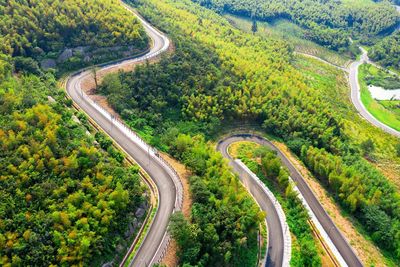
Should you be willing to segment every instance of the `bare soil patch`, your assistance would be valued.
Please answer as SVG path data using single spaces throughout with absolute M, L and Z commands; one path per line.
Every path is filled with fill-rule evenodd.
M 190 217 L 192 202 L 190 195 L 190 191 L 189 178 L 192 174 L 185 166 L 167 154 L 161 152 L 161 156 L 177 171 L 182 182 L 184 194 L 183 195 L 183 203 L 182 212 L 185 217 L 188 218 Z M 162 264 L 164 264 L 168 267 L 173 267 L 178 266 L 177 250 L 178 248 L 175 241 L 172 240 L 162 261 Z
M 110 113 L 119 118 L 119 116 L 111 107 L 107 101 L 107 98 L 101 95 L 98 95 L 96 91 L 95 79 L 94 75 L 89 75 L 82 81 L 81 86 L 82 90 L 93 100 L 97 102 Z M 156 57 L 152 58 L 146 62 L 133 62 L 129 64 L 124 64 L 121 66 L 116 66 L 112 68 L 108 68 L 104 70 L 97 70 L 96 73 L 98 84 L 102 84 L 101 83 L 106 75 L 116 73 L 120 71 L 125 72 L 129 72 L 135 70 L 136 66 L 146 64 L 147 62 L 151 64 L 156 63 L 161 59 L 161 55 Z M 166 54 L 172 54 L 175 50 L 174 44 L 171 44 Z

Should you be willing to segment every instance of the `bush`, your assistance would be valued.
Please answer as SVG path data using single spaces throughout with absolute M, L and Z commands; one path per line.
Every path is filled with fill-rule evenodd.
M 14 60 L 14 68 L 16 72 L 22 72 L 27 74 L 31 74 L 38 75 L 42 74 L 38 62 L 33 59 L 34 58 L 26 57 L 15 57 Z

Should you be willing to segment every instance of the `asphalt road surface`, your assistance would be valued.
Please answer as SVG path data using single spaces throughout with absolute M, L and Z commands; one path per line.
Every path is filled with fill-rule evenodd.
M 91 74 L 89 70 L 70 77 L 67 83 L 66 89 L 68 94 L 79 107 L 89 116 L 135 160 L 150 176 L 158 188 L 159 194 L 159 207 L 152 224 L 141 246 L 137 252 L 132 262 L 131 266 L 151 266 L 154 262 L 154 258 L 157 253 L 165 235 L 169 221 L 170 216 L 175 208 L 176 194 L 176 188 L 171 176 L 165 168 L 158 161 L 154 160 L 149 156 L 148 152 L 131 140 L 117 127 L 113 123 L 109 118 L 107 118 L 100 112 L 83 96 L 81 88 L 81 83 L 84 78 Z M 159 54 L 167 49 L 170 43 L 167 37 L 153 28 L 146 22 L 139 17 L 147 33 L 153 42 L 150 50 L 146 55 L 133 59 L 125 60 L 102 67 L 102 69 L 121 67 L 137 62 L 144 61 Z M 129 7 L 123 4 L 129 10 L 134 13 Z
M 242 140 L 242 137 L 232 137 L 224 140 L 217 145 L 217 150 L 220 151 L 225 158 L 229 159 L 229 163 L 237 173 L 242 182 L 253 196 L 263 211 L 265 211 L 267 215 L 266 219 L 267 221 L 269 231 L 268 234 L 268 253 L 266 262 L 266 266 L 274 266 L 278 267 L 282 266 L 284 253 L 283 227 L 280 222 L 277 211 L 274 205 L 257 182 L 247 175 L 242 175 L 244 171 L 241 166 L 237 164 L 227 151 L 230 144 Z
M 350 245 L 335 225 L 307 184 L 302 176 L 290 161 L 280 150 L 267 140 L 261 137 L 249 134 L 240 134 L 236 135 L 233 135 L 219 142 L 218 149 L 226 158 L 230 159 L 231 164 L 235 169 L 235 165 L 232 165 L 232 158 L 227 153 L 227 147 L 231 144 L 238 141 L 251 141 L 267 147 L 277 152 L 278 157 L 282 160 L 283 164 L 289 169 L 290 175 L 310 207 L 334 244 L 348 266 L 355 267 L 363 266 L 361 262 Z M 281 244 L 279 238 L 282 234 L 277 234 L 276 236 L 272 247 L 271 255 L 267 255 L 272 259 L 267 261 L 268 266 L 281 266 L 279 265 L 274 265 L 279 263 L 279 258 L 282 251 L 278 244 Z M 267 233 L 274 236 L 276 227 L 278 233 L 281 228 L 276 223 L 271 221 L 271 226 L 274 230 Z M 254 194 L 255 199 L 266 199 L 266 197 L 262 195 Z M 274 217 L 274 213 L 269 210 L 267 218 Z M 252 181 L 247 181 L 247 183 L 252 183 Z
M 363 49 L 361 47 L 362 53 L 360 60 L 353 62 L 350 66 L 349 73 L 349 79 L 351 90 L 351 99 L 353 103 L 359 114 L 372 124 L 377 127 L 388 133 L 397 137 L 400 137 L 400 132 L 381 122 L 372 115 L 365 107 L 361 100 L 361 89 L 358 78 L 358 71 L 360 66 L 364 63 L 373 63 L 369 60 L 367 52 Z
M 174 211 L 176 199 L 176 188 L 172 178 L 167 170 L 160 163 L 149 156 L 148 152 L 127 137 L 118 127 L 114 127 L 113 122 L 96 109 L 83 95 L 81 88 L 81 83 L 87 76 L 91 75 L 90 71 L 85 71 L 72 76 L 67 80 L 67 93 L 80 108 L 89 116 L 106 132 L 148 173 L 155 183 L 159 192 L 159 206 L 158 211 L 144 240 L 133 260 L 131 266 L 150 266 L 154 263 L 155 257 L 165 236 L 170 216 Z M 284 163 L 289 169 L 292 177 L 323 226 L 349 266 L 363 266 L 347 242 L 330 219 L 301 176 L 289 161 L 282 153 L 278 152 Z M 281 266 L 283 255 L 283 230 L 274 207 L 257 184 L 248 179 L 244 181 L 261 207 L 268 213 L 267 219 L 270 231 L 269 236 L 269 249 L 267 261 L 267 266 Z M 138 16 L 152 41 L 151 49 L 147 54 L 138 58 L 129 59 L 108 65 L 103 65 L 102 69 L 121 67 L 135 63 L 145 61 L 165 51 L 169 46 L 169 41 L 167 37 L 158 31 Z M 232 142 L 245 139 L 254 141 L 274 148 L 268 141 L 254 137 L 241 137 L 228 138 L 219 144 L 220 151 L 227 157 L 226 148 Z M 372 117 L 373 123 L 400 137 L 400 133 L 381 123 Z M 351 73 L 358 70 L 358 61 L 350 69 Z M 352 100 L 353 98 L 353 88 L 359 87 L 357 79 L 352 86 Z M 238 165 L 231 161 L 233 168 L 240 173 Z M 129 10 L 134 13 L 128 5 L 122 4 Z M 369 114 L 367 111 L 363 116 L 367 118 Z M 357 78 L 357 73 L 349 75 Z M 360 114 L 363 107 L 361 103 Z

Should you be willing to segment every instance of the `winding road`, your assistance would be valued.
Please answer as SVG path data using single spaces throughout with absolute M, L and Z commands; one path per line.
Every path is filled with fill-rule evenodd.
M 362 102 L 361 97 L 361 87 L 359 83 L 358 74 L 359 67 L 364 63 L 368 63 L 372 64 L 374 63 L 370 61 L 366 50 L 360 47 L 362 54 L 359 60 L 354 62 L 350 65 L 349 74 L 349 81 L 351 89 L 351 99 L 355 107 L 361 116 L 375 126 L 390 134 L 400 138 L 400 132 L 381 122 L 372 115 L 366 108 Z
M 82 110 L 90 117 L 142 167 L 149 175 L 154 182 L 158 189 L 159 205 L 155 216 L 149 228 L 148 232 L 130 264 L 130 266 L 150 266 L 158 262 L 161 258 L 167 244 L 166 240 L 168 239 L 167 230 L 170 216 L 174 211 L 180 209 L 181 199 L 177 192 L 183 193 L 178 190 L 181 185 L 176 180 L 173 171 L 160 160 L 151 148 L 144 144 L 133 136 L 121 122 L 116 121 L 114 117 L 103 110 L 98 106 L 82 91 L 81 84 L 84 79 L 90 75 L 92 75 L 90 71 L 83 71 L 71 76 L 70 76 L 66 84 L 66 90 L 68 94 L 75 103 Z M 170 42 L 166 36 L 155 29 L 139 16 L 138 17 L 152 41 L 151 49 L 145 55 L 135 58 L 123 60 L 111 64 L 101 65 L 101 70 L 105 70 L 111 68 L 122 68 L 127 65 L 145 61 L 158 55 L 164 52 L 169 48 Z M 125 3 L 121 2 L 129 11 L 136 15 L 136 13 Z
M 277 244 L 282 244 L 281 234 L 282 228 L 276 218 L 273 207 L 271 209 L 271 203 L 268 203 L 268 199 L 263 192 L 258 189 L 258 186 L 254 180 L 248 179 L 244 176 L 240 175 L 242 171 L 239 166 L 228 153 L 228 147 L 233 143 L 240 141 L 251 141 L 267 147 L 277 152 L 278 157 L 282 160 L 283 164 L 289 169 L 290 175 L 296 185 L 328 236 L 347 265 L 353 267 L 359 267 L 363 266 L 361 262 L 350 245 L 333 222 L 320 203 L 300 173 L 286 156 L 273 144 L 269 141 L 261 137 L 250 134 L 237 134 L 224 139 L 219 142 L 217 148 L 225 158 L 229 159 L 231 166 L 238 172 L 241 179 L 247 179 L 242 182 L 251 188 L 251 191 L 261 207 L 268 213 L 267 218 L 270 229 L 275 229 L 269 232 L 270 245 L 272 241 L 275 245 L 271 246 L 268 255 L 276 264 L 282 256 L 282 250 L 280 246 L 274 246 Z
M 245 174 L 245 169 L 235 161 L 228 152 L 228 148 L 232 143 L 243 140 L 244 138 L 237 136 L 222 140 L 218 144 L 217 149 L 224 157 L 228 159 L 230 165 L 239 176 L 242 182 L 257 202 L 262 210 L 267 213 L 266 219 L 269 231 L 268 232 L 268 251 L 266 263 L 266 266 L 276 266 L 278 267 L 283 266 L 284 258 L 284 232 L 285 230 L 279 219 L 278 212 L 273 202 L 266 194 L 258 183 L 248 175 Z
M 172 170 L 160 161 L 152 149 L 130 134 L 121 122 L 117 121 L 114 117 L 103 110 L 84 93 L 81 86 L 82 81 L 93 73 L 87 69 L 70 76 L 66 84 L 66 91 L 76 105 L 92 119 L 142 167 L 149 175 L 156 185 L 158 190 L 159 205 L 157 212 L 143 241 L 129 265 L 134 266 L 150 266 L 160 261 L 166 246 L 168 237 L 167 230 L 170 215 L 176 210 L 180 210 L 182 189 Z M 233 142 L 241 140 L 251 140 L 276 150 L 283 162 L 288 168 L 294 181 L 323 226 L 339 251 L 349 266 L 363 266 L 350 246 L 326 213 L 300 174 L 285 156 L 267 140 L 252 136 L 236 136 L 224 140 L 219 143 L 218 148 L 224 156 L 230 159 L 230 164 L 236 171 L 241 172 L 240 166 L 231 159 L 227 152 L 227 147 Z M 282 266 L 284 251 L 283 229 L 279 220 L 277 212 L 272 202 L 266 198 L 260 187 L 250 179 L 242 181 L 250 188 L 249 190 L 262 208 L 268 213 L 267 219 L 269 228 L 274 230 L 269 232 L 269 247 L 267 261 L 267 266 Z M 151 49 L 144 55 L 136 58 L 126 59 L 115 63 L 100 65 L 102 71 L 113 68 L 121 68 L 125 66 L 145 61 L 167 51 L 170 45 L 169 39 L 162 33 L 155 29 L 138 15 L 138 17 L 152 41 Z M 137 15 L 129 6 L 121 2 L 130 12 Z M 357 72 L 359 65 L 353 65 Z
M 381 122 L 377 119 L 368 111 L 364 105 L 361 100 L 361 87 L 359 83 L 358 75 L 358 71 L 360 66 L 365 63 L 372 64 L 377 67 L 383 69 L 382 67 L 376 64 L 369 59 L 367 51 L 361 47 L 362 54 L 359 60 L 354 62 L 350 66 L 349 73 L 349 80 L 351 88 L 351 99 L 359 114 L 372 124 L 375 126 L 392 135 L 400 138 L 400 132 Z M 395 9 L 400 13 L 400 6 L 395 5 Z M 389 71 L 391 74 L 398 75 L 396 73 Z

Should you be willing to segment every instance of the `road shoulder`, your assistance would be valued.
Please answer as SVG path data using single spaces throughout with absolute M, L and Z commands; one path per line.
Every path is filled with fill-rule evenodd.
M 289 150 L 284 144 L 277 142 L 273 142 L 292 163 L 301 174 L 309 186 L 313 191 L 318 200 L 332 219 L 335 224 L 349 241 L 350 244 L 365 265 L 370 266 L 370 265 L 377 266 L 385 266 L 385 260 L 382 254 L 374 245 L 372 241 L 368 240 L 362 235 L 358 231 L 355 227 L 353 221 L 348 217 L 344 215 L 341 210 L 325 189 L 300 161 Z

